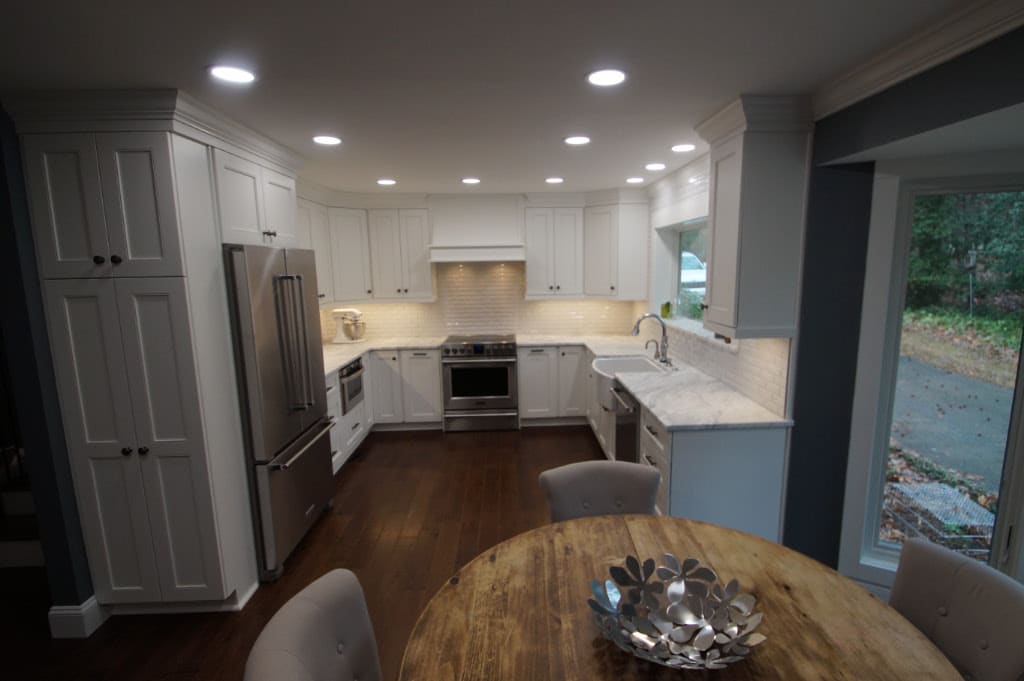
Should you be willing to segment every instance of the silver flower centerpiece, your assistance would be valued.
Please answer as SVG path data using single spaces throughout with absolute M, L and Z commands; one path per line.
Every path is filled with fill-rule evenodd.
M 641 562 L 634 556 L 627 556 L 624 566 L 612 566 L 609 571 L 613 580 L 592 580 L 591 589 L 594 599 L 587 599 L 603 635 L 624 650 L 651 662 L 679 669 L 721 669 L 744 658 L 752 648 L 767 639 L 755 631 L 764 616 L 754 611 L 755 597 L 741 592 L 735 578 L 722 587 L 714 571 L 692 558 L 680 562 L 673 554 L 663 554 L 664 565 L 656 568 L 653 558 Z

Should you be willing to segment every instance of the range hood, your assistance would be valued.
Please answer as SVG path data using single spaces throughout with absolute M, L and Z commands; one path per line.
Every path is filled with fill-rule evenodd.
M 437 195 L 429 197 L 429 207 L 432 226 L 432 242 L 430 248 L 430 262 L 504 262 L 525 260 L 525 245 L 523 241 L 523 197 L 516 195 Z

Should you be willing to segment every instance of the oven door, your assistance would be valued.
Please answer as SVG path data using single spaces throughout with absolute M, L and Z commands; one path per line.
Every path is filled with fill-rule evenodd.
M 503 358 L 469 359 L 446 360 L 442 361 L 445 411 L 459 411 L 489 409 L 515 409 L 517 405 L 517 388 L 516 357 Z

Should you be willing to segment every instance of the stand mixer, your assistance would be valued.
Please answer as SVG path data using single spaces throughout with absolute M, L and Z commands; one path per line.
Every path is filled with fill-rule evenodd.
M 336 335 L 332 342 L 337 344 L 361 342 L 365 333 L 366 324 L 362 319 L 362 313 L 358 309 L 352 308 L 339 308 L 331 311 L 336 321 L 337 329 Z

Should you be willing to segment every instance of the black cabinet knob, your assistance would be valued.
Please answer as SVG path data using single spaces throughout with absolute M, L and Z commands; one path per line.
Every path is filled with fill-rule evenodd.
M 372 289 L 369 289 L 365 292 L 368 294 L 372 294 Z
M 110 257 L 110 260 L 112 264 L 117 265 L 122 263 L 123 261 L 121 257 L 121 256 L 115 254 Z
M 406 288 L 405 290 L 404 288 L 404 293 L 408 293 L 409 290 Z
M 320 293 L 319 293 L 317 297 L 322 299 L 325 298 L 326 298 L 326 294 Z
M 610 288 L 610 290 L 615 290 L 615 286 L 613 285 L 611 285 Z
M 104 263 L 105 262 L 105 258 L 104 257 L 99 255 L 94 255 L 96 256 L 93 256 L 92 260 L 96 265 L 100 265 Z
M 549 290 L 553 290 L 554 288 L 554 286 L 550 285 L 549 286 Z
M 395 292 L 401 293 L 403 289 L 399 288 L 395 290 L 397 291 Z
M 560 290 L 560 285 L 556 285 L 556 290 Z
M 120 450 L 120 452 L 123 456 L 127 456 L 131 454 L 133 450 L 133 449 L 129 447 L 125 447 Z
M 143 456 L 149 453 L 149 448 L 145 446 L 143 446 L 138 448 L 138 453 Z
M 274 237 L 278 236 L 278 233 L 275 231 L 264 231 L 261 233 L 265 236 Z
M 706 310 L 708 309 L 708 305 L 704 303 L 703 302 L 700 306 L 701 311 L 702 310 Z

